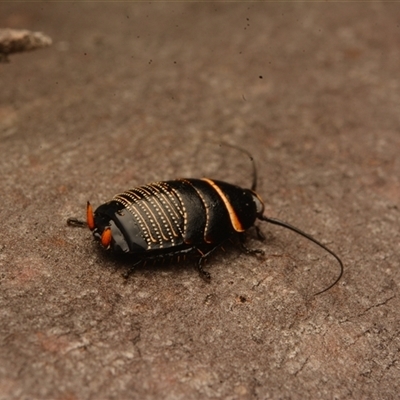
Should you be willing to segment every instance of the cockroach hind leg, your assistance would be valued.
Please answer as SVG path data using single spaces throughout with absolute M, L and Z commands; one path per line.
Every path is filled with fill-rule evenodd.
M 197 264 L 197 268 L 199 272 L 200 275 L 205 282 L 210 283 L 211 281 L 211 277 L 210 273 L 204 270 L 203 267 L 202 263 L 203 261 L 206 257 L 205 256 L 201 256 Z
M 251 255 L 261 255 L 265 254 L 264 250 L 258 249 L 252 249 L 246 246 L 245 243 L 245 239 L 244 235 L 240 235 L 239 238 L 239 243 L 241 248 L 244 253 Z
M 126 280 L 128 280 L 131 275 L 135 272 L 135 267 L 142 263 L 142 260 L 140 260 L 134 263 L 134 264 L 130 266 L 122 273 L 122 277 Z
M 202 252 L 199 248 L 196 248 L 196 249 L 200 255 L 200 257 L 198 260 L 197 265 L 197 269 L 200 275 L 205 282 L 210 283 L 211 279 L 211 277 L 210 273 L 204 270 L 203 267 L 203 262 L 206 260 L 207 256 L 215 250 L 215 247 L 206 253 Z

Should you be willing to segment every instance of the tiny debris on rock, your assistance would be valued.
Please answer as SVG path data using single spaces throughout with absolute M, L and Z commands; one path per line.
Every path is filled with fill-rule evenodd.
M 8 55 L 14 53 L 28 51 L 50 46 L 52 43 L 52 39 L 48 36 L 40 32 L 33 32 L 28 30 L 12 29 L 0 29 L 0 62 L 9 62 Z

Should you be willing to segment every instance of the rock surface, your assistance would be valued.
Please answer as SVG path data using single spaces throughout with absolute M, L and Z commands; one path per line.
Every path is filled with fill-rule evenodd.
M 45 32 L 54 40 L 51 48 L 13 55 L 11 63 L 0 65 L 1 236 L 0 247 L 0 399 L 137 399 L 396 398 L 400 390 L 400 306 L 399 301 L 400 255 L 400 49 L 399 4 L 393 3 L 45 3 L 1 3 L 0 27 Z M 258 191 L 266 203 L 266 214 L 288 221 L 323 241 L 343 258 L 346 272 L 338 285 L 320 296 L 312 296 L 337 277 L 337 263 L 315 245 L 281 228 L 259 223 L 267 241 L 260 243 L 250 231 L 246 245 L 266 251 L 263 257 L 247 255 L 229 245 L 210 259 L 206 266 L 212 277 L 210 285 L 201 280 L 190 263 L 141 267 L 125 281 L 126 264 L 105 254 L 92 239 L 89 231 L 66 226 L 67 217 L 84 217 L 86 200 L 98 206 L 120 191 L 152 181 L 205 175 L 244 185 L 249 183 L 249 159 L 216 143 L 227 142 L 247 149 L 257 161 L 259 178 Z

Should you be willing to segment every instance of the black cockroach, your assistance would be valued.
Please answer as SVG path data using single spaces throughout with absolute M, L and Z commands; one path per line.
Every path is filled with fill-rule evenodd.
M 210 280 L 210 274 L 203 270 L 202 263 L 210 254 L 228 240 L 236 236 L 243 242 L 243 233 L 252 227 L 257 219 L 287 228 L 310 240 L 331 254 L 340 264 L 340 273 L 334 282 L 326 288 L 315 294 L 321 294 L 336 285 L 342 276 L 344 267 L 340 258 L 332 251 L 310 235 L 287 223 L 264 215 L 264 203 L 256 192 L 257 180 L 257 173 L 253 157 L 245 150 L 229 145 L 249 155 L 253 168 L 253 180 L 251 189 L 246 189 L 222 181 L 205 178 L 201 179 L 179 179 L 152 183 L 131 189 L 117 195 L 111 200 L 97 208 L 94 213 L 91 204 L 87 201 L 87 223 L 70 217 L 67 221 L 69 225 L 80 226 L 88 226 L 102 246 L 115 252 L 129 254 L 136 257 L 134 266 L 147 259 L 157 260 L 167 257 L 194 254 L 198 256 L 197 269 L 206 280 Z M 261 232 L 256 228 L 260 238 Z M 255 250 L 249 252 L 260 252 Z

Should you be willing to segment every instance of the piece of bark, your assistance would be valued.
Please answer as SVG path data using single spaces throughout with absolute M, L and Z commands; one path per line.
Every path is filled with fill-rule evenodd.
M 0 62 L 8 62 L 8 54 L 33 50 L 51 45 L 52 41 L 50 37 L 40 32 L 33 32 L 28 30 L 10 29 L 0 29 Z

